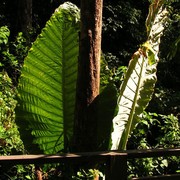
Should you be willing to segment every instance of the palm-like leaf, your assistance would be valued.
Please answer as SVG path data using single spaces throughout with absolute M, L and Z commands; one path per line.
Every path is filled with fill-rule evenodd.
M 121 149 L 125 149 L 128 138 L 130 134 L 140 118 L 141 114 L 148 104 L 151 98 L 155 84 L 156 80 L 156 67 L 159 60 L 157 55 L 159 51 L 160 38 L 164 29 L 163 24 L 167 14 L 165 9 L 162 8 L 161 0 L 154 0 L 155 4 L 153 3 L 150 7 L 148 19 L 146 23 L 148 34 L 148 39 L 146 43 L 134 54 L 127 70 L 124 81 L 121 86 L 120 90 L 120 94 L 118 102 L 119 109 L 117 114 L 113 120 L 113 126 L 114 130 L 112 134 L 112 145 L 111 149 L 114 150 Z
M 17 120 L 18 124 L 26 129 L 32 129 L 32 134 L 35 138 L 34 142 L 38 144 L 45 153 L 55 153 L 62 150 L 67 151 L 68 144 L 71 140 L 73 129 L 74 112 L 76 87 L 78 50 L 79 12 L 78 8 L 70 3 L 63 3 L 55 12 L 47 23 L 44 29 L 31 48 L 26 59 L 23 67 L 18 89 L 19 95 L 19 107 L 17 107 Z

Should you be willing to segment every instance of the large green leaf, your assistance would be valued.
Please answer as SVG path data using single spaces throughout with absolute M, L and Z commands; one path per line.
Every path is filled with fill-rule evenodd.
M 76 86 L 77 72 L 79 40 L 78 36 L 79 28 L 79 9 L 74 5 L 70 3 L 65 3 L 59 7 L 52 16 L 30 50 L 26 59 L 25 60 L 20 79 L 18 90 L 19 96 L 18 95 L 19 105 L 17 108 L 17 121 L 25 135 L 29 129 L 35 138 L 34 142 L 38 144 L 41 149 L 46 153 L 55 153 L 59 151 L 68 151 L 68 145 L 72 138 L 74 115 L 75 100 Z M 25 141 L 28 141 L 27 136 Z
M 97 100 L 98 114 L 97 127 L 97 142 L 98 148 L 97 146 L 98 151 L 104 151 L 108 149 L 109 149 L 110 145 L 111 134 L 112 128 L 112 119 L 114 116 L 116 108 L 117 96 L 117 90 L 115 86 L 112 82 L 109 82 L 106 86 L 102 91 L 98 97 Z
M 156 69 L 158 61 L 159 61 L 158 56 L 160 40 L 164 28 L 163 24 L 167 16 L 167 12 L 162 6 L 161 0 L 155 0 L 153 4 L 150 6 L 148 18 L 146 22 L 147 29 L 148 33 L 148 37 L 147 42 L 143 44 L 143 45 L 133 56 L 129 64 L 127 72 L 126 72 L 124 81 L 121 86 L 120 90 L 120 94 L 118 104 L 119 109 L 117 114 L 113 120 L 112 146 L 111 149 L 113 150 L 122 149 L 126 148 L 127 141 L 130 134 L 135 126 L 138 122 L 143 111 L 147 106 L 151 98 L 154 88 L 156 80 Z

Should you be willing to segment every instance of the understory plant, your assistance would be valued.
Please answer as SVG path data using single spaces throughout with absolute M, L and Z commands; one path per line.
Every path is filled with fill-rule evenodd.
M 18 128 L 15 122 L 15 112 L 14 110 L 16 106 L 17 102 L 15 99 L 16 93 L 16 91 L 12 84 L 12 82 L 8 75 L 5 71 L 1 71 L 3 72 L 0 72 L 0 155 L 5 155 L 3 156 L 18 154 L 24 154 L 25 152 L 24 146 L 19 134 Z M 1 165 L 0 166 L 0 179 L 31 179 L 35 176 L 33 175 L 34 169 L 33 171 L 34 167 L 33 165 L 22 166 L 24 165 L 17 165 L 15 166 L 10 164 L 5 166 Z
M 8 27 L 7 26 L 3 26 L 1 27 L 0 28 L 0 71 L 5 70 L 8 74 L 8 75 L 11 79 L 14 86 L 17 86 L 17 80 L 19 77 L 21 68 L 25 57 L 26 57 L 29 47 L 26 42 L 26 40 L 23 35 L 22 32 L 19 32 L 14 41 L 9 41 L 10 35 L 10 31 Z
M 51 154 L 62 152 L 68 152 L 73 150 L 72 143 L 73 138 L 74 116 L 76 85 L 78 64 L 79 42 L 79 32 L 80 18 L 79 9 L 74 5 L 70 3 L 63 3 L 54 13 L 31 48 L 25 60 L 18 87 L 18 104 L 16 110 L 16 121 L 20 128 L 21 137 L 23 140 L 28 151 L 37 153 L 41 152 Z M 119 149 L 122 150 L 126 149 L 129 136 L 133 131 L 139 129 L 140 124 L 144 122 L 142 113 L 147 106 L 152 96 L 157 77 L 156 76 L 157 65 L 159 61 L 158 57 L 160 38 L 163 33 L 164 25 L 166 19 L 167 13 L 162 0 L 155 0 L 150 7 L 146 23 L 147 31 L 147 41 L 141 45 L 137 52 L 133 55 L 125 74 L 124 74 L 122 83 L 118 93 L 115 87 L 119 84 L 119 79 L 121 82 L 123 68 L 119 67 L 117 73 L 121 76 L 118 80 L 112 78 L 112 73 L 108 72 L 108 67 L 101 71 L 101 92 L 99 96 L 99 102 L 97 107 L 99 108 L 99 122 L 97 128 L 99 132 L 97 139 L 99 143 L 99 149 L 104 150 L 110 149 L 115 150 Z M 148 172 L 152 172 L 152 170 L 161 161 L 157 160 L 155 166 L 151 160 L 141 162 L 146 166 Z M 92 176 L 91 172 L 80 171 L 78 176 Z M 158 141 L 164 144 L 169 136 L 172 141 L 172 134 L 163 139 Z M 148 147 L 146 140 L 144 144 L 142 138 L 140 144 L 146 148 Z M 168 165 L 165 159 L 159 164 L 165 167 Z M 116 111 L 115 102 L 118 98 L 118 106 Z M 112 117 L 115 111 L 117 112 L 115 118 Z M 17 62 L 14 58 L 13 63 Z M 161 129 L 163 132 L 167 129 Z M 169 117 L 164 118 L 169 120 Z M 132 168 L 132 175 L 134 170 Z
M 15 87 L 14 87 L 11 79 L 6 71 L 6 65 L 4 56 L 10 53 L 7 47 L 9 42 L 8 41 L 9 36 L 10 32 L 8 28 L 4 26 L 0 28 L 0 59 L 1 57 L 0 66 L 0 154 L 3 155 L 9 155 L 15 153 L 22 152 L 23 150 L 23 144 L 20 138 L 17 126 L 15 123 L 15 112 L 14 110 L 16 106 L 17 102 L 15 98 L 17 92 Z M 12 63 L 16 63 L 13 57 L 11 60 Z M 8 57 L 12 57 L 14 56 L 10 56 Z
M 159 51 L 160 39 L 163 33 L 164 28 L 164 24 L 167 19 L 167 13 L 166 8 L 163 7 L 163 1 L 154 1 L 150 6 L 148 16 L 146 20 L 147 36 L 147 40 L 139 49 L 133 56 L 129 64 L 127 71 L 124 76 L 124 80 L 120 87 L 118 101 L 118 111 L 116 115 L 113 120 L 112 145 L 111 149 L 114 150 L 118 150 L 118 149 L 122 150 L 126 149 L 127 142 L 130 135 L 136 126 L 138 122 L 140 122 L 143 111 L 148 105 L 150 100 L 151 100 L 157 78 L 156 76 L 157 66 L 159 60 L 158 55 Z
M 165 115 L 154 113 L 147 112 L 143 112 L 142 120 L 138 123 L 137 127 L 133 132 L 128 142 L 128 149 L 144 149 L 167 148 L 175 148 L 180 146 L 180 133 L 179 129 L 180 127 L 179 123 L 178 118 L 171 114 L 169 115 Z M 180 158 L 175 156 L 170 157 L 158 157 L 137 159 L 129 160 L 128 163 L 128 172 L 129 178 L 147 176 L 178 173 L 180 169 L 179 162 L 180 164 Z
M 13 151 L 17 153 L 19 151 L 21 152 L 23 149 L 23 145 L 19 135 L 17 127 L 15 123 L 15 114 L 14 109 L 16 106 L 15 95 L 16 95 L 15 90 L 12 85 L 11 79 L 8 77 L 7 73 L 3 71 L 4 72 L 0 72 L 0 118 L 0 143 L 1 151 L 0 149 L 1 155 L 8 155 L 12 154 Z
M 33 141 L 45 153 L 69 152 L 73 150 L 72 144 L 73 138 L 74 116 L 77 74 L 78 64 L 79 42 L 78 32 L 79 32 L 80 19 L 79 8 L 68 2 L 60 6 L 55 12 L 47 23 L 42 32 L 32 46 L 25 60 L 18 88 L 17 124 L 19 124 L 22 138 L 31 151 L 34 152 L 37 147 L 30 145 Z M 142 112 L 147 106 L 152 96 L 156 80 L 156 75 L 157 65 L 159 61 L 158 54 L 159 50 L 160 38 L 162 36 L 167 15 L 166 9 L 162 0 L 155 0 L 151 5 L 149 9 L 149 14 L 146 21 L 147 33 L 147 40 L 132 57 L 126 72 L 122 83 L 118 93 L 118 110 L 116 115 L 111 123 L 113 113 L 115 112 L 115 106 L 113 103 L 117 96 L 114 87 L 113 82 L 110 77 L 100 93 L 97 105 L 99 116 L 97 126 L 98 135 L 97 139 L 99 147 L 104 147 L 100 150 L 105 150 L 109 148 L 113 150 L 122 149 L 126 149 L 126 145 L 129 137 L 138 122 L 140 121 Z M 113 105 L 108 109 L 108 103 Z M 108 146 L 111 138 L 112 145 Z M 110 135 L 113 127 L 112 136 Z M 101 80 L 104 77 L 102 73 Z
M 9 75 L 12 75 L 12 70 L 17 70 L 18 62 L 15 55 L 10 52 L 9 45 L 10 47 L 9 39 L 10 31 L 6 26 L 0 27 L 0 155 L 3 156 L 18 154 L 24 154 L 25 152 L 24 146 L 19 133 L 18 128 L 15 122 L 15 109 L 17 102 L 15 99 L 17 92 L 16 88 L 13 83 Z M 0 165 L 0 179 L 31 179 L 35 176 L 33 174 L 34 165 L 15 165 L 17 166 L 9 164 L 5 165 Z M 20 50 L 22 46 L 20 35 L 19 38 L 17 36 L 17 43 L 14 43 L 14 45 L 18 45 L 13 49 Z
M 71 144 L 73 139 L 74 113 L 77 71 L 78 67 L 79 37 L 79 28 L 80 20 L 79 9 L 71 3 L 65 3 L 57 9 L 40 34 L 30 50 L 25 60 L 18 88 L 18 104 L 16 110 L 16 121 L 20 128 L 21 136 L 29 152 L 37 153 L 41 152 L 51 154 L 62 152 L 68 152 L 73 150 Z M 159 61 L 158 57 L 160 38 L 163 33 L 164 25 L 166 20 L 167 12 L 161 0 L 154 1 L 150 7 L 146 23 L 147 31 L 147 40 L 132 57 L 127 69 L 120 66 L 116 72 L 109 72 L 108 65 L 101 63 L 101 92 L 99 96 L 100 102 L 97 107 L 99 108 L 99 117 L 98 129 L 99 133 L 97 138 L 99 143 L 98 150 L 136 148 L 144 148 L 175 147 L 179 146 L 179 125 L 176 117 L 172 115 L 146 114 L 142 114 L 151 99 L 156 81 L 156 73 L 157 65 Z M 0 41 L 3 45 L 0 50 L 3 58 L 0 64 L 1 73 L 0 76 L 0 113 L 0 147 L 3 155 L 24 153 L 24 148 L 20 139 L 17 127 L 14 122 L 14 109 L 17 103 L 14 99 L 15 91 L 11 86 L 11 81 L 4 69 L 7 65 L 17 70 L 22 63 L 22 59 L 28 50 L 22 45 L 26 42 L 21 33 L 17 39 L 16 50 L 22 53 L 19 60 L 9 52 L 8 40 L 9 30 L 5 27 L 1 28 Z M 173 172 L 170 169 L 172 163 L 178 171 L 178 159 L 174 157 L 170 159 L 163 158 L 138 160 L 134 162 L 129 162 L 129 172 L 130 176 L 145 175 L 153 175 L 168 172 Z M 34 176 L 29 172 L 34 172 L 34 166 L 29 166 L 25 168 L 22 165 L 15 168 L 9 169 L 10 173 L 16 176 L 16 179 L 29 179 Z M 80 170 L 74 178 L 93 178 L 95 174 L 103 176 L 98 170 L 91 169 L 87 171 Z M 155 138 L 155 142 L 151 142 L 149 136 L 156 131 L 152 130 L 155 126 L 162 135 Z M 115 110 L 117 97 L 118 97 L 118 105 L 117 110 Z M 117 112 L 112 124 L 112 119 L 115 111 Z M 50 173 L 57 171 L 50 167 Z M 116 87 L 122 84 L 117 93 Z M 3 174 L 2 178 L 9 176 Z M 144 169 L 141 175 L 142 167 Z

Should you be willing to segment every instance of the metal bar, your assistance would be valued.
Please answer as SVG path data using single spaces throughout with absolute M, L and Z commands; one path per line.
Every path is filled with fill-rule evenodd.
M 132 180 L 152 180 L 150 179 L 154 180 L 152 179 L 156 180 L 154 179 L 158 180 L 162 180 L 160 179 L 165 180 L 180 180 L 180 174 L 171 174 L 167 175 L 155 176 L 142 177 L 136 178 L 132 178 Z
M 36 164 L 61 163 L 70 162 L 68 163 L 88 162 L 92 161 L 93 162 L 105 162 L 107 161 L 109 157 L 116 155 L 120 156 L 125 154 L 127 153 L 123 153 L 105 152 L 86 152 L 84 153 L 73 153 L 54 155 L 46 155 L 42 154 L 38 155 L 16 155 L 4 156 L 0 156 L 0 164 L 8 164 L 6 163 L 15 164 Z
M 29 162 L 33 162 L 40 161 L 50 163 L 51 161 L 52 160 L 64 162 L 67 161 L 77 161 L 78 158 L 81 161 L 90 161 L 96 159 L 98 160 L 96 161 L 103 160 L 101 161 L 107 160 L 108 156 L 120 156 L 127 155 L 128 159 L 135 158 L 140 158 L 155 157 L 159 157 L 164 156 L 162 157 L 169 156 L 180 156 L 180 148 L 175 148 L 173 149 L 157 149 L 139 150 L 135 150 L 119 151 L 115 151 L 97 152 L 93 152 L 75 153 L 71 153 L 55 155 L 43 155 L 45 154 L 37 155 L 16 155 L 4 156 L 0 156 L 0 164 L 7 162 L 9 163 L 10 162 L 24 163 L 28 164 Z
M 164 156 L 162 157 L 171 156 L 180 156 L 180 148 L 164 148 L 166 149 L 162 148 L 164 149 L 152 149 L 136 150 L 129 150 L 125 151 L 128 153 L 128 158 L 140 158 L 155 157 L 160 157 Z
M 107 180 L 119 180 L 119 178 L 122 180 L 127 179 L 127 159 L 140 158 L 168 156 L 180 156 L 180 148 L 175 148 L 171 149 L 162 149 L 140 150 L 136 150 L 118 151 L 96 152 L 74 153 L 63 154 L 55 155 L 43 155 L 45 154 L 37 155 L 16 155 L 4 156 L 0 156 L 0 163 L 1 165 L 6 164 L 38 164 L 59 163 L 74 163 L 74 164 L 82 162 L 105 162 L 107 166 L 106 177 Z M 168 178 L 175 179 L 179 178 L 180 175 L 165 175 L 167 176 L 162 176 L 162 178 Z M 152 179 L 155 178 L 157 179 L 161 177 L 159 177 L 154 176 Z

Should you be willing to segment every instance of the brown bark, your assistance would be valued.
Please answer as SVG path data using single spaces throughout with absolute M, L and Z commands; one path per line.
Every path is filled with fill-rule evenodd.
M 81 23 L 80 42 L 79 65 L 78 70 L 77 93 L 76 103 L 75 132 L 75 145 L 77 151 L 93 151 L 96 147 L 96 120 L 97 108 L 92 104 L 99 94 L 100 80 L 100 65 L 101 43 L 102 16 L 102 8 L 103 0 L 81 0 Z
M 39 166 L 35 166 L 36 180 L 42 180 L 43 179 L 42 175 L 42 171 L 40 167 Z

